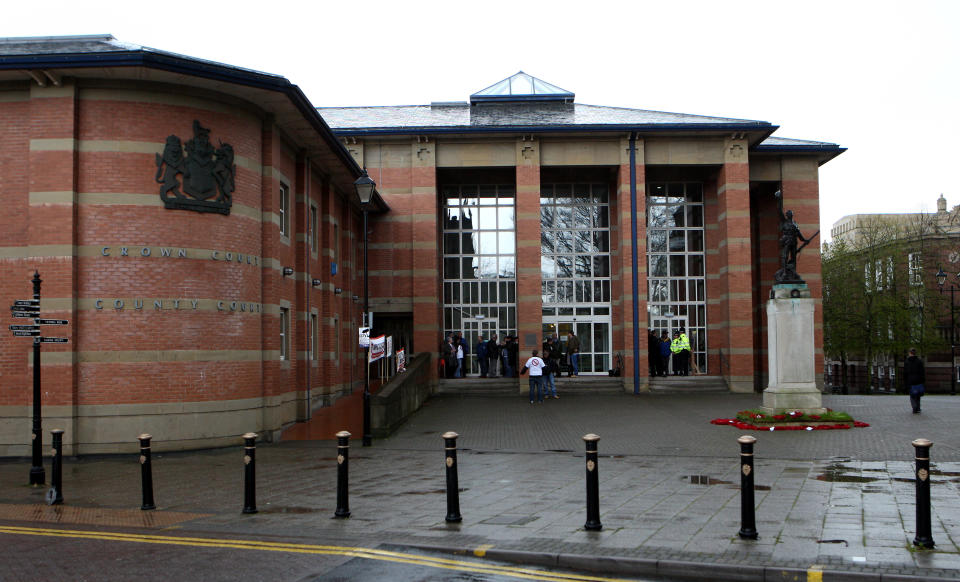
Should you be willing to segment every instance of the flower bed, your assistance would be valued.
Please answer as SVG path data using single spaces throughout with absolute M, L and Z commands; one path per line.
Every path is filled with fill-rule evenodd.
M 742 430 L 823 430 L 846 429 L 857 427 L 868 427 L 869 424 L 854 420 L 849 414 L 828 409 L 822 415 L 806 414 L 800 410 L 786 411 L 776 414 L 770 414 L 759 409 L 750 409 L 738 412 L 736 418 L 730 419 L 720 418 L 709 421 L 715 425 L 730 425 Z

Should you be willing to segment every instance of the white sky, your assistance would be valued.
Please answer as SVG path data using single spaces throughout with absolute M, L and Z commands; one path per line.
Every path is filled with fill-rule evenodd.
M 941 192 L 952 206 L 960 203 L 956 174 L 949 173 L 960 155 L 960 2 L 953 0 L 857 0 L 621 1 L 447 1 L 263 2 L 135 2 L 45 1 L 6 3 L 0 23 L 0 37 L 111 33 L 122 41 L 287 76 L 318 106 L 427 104 L 432 101 L 465 100 L 472 93 L 521 70 L 573 92 L 580 103 L 764 120 L 781 126 L 775 135 L 837 143 L 849 150 L 821 168 L 821 230 L 825 236 L 835 220 L 852 213 L 932 211 Z

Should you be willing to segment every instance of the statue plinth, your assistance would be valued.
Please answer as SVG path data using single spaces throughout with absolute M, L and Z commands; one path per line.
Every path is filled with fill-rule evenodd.
M 815 381 L 814 326 L 814 302 L 806 283 L 775 284 L 767 303 L 768 343 L 768 364 L 769 378 L 768 385 L 763 394 L 763 411 L 775 414 L 785 411 L 798 410 L 808 414 L 822 414 L 827 410 L 822 407 L 822 396 Z

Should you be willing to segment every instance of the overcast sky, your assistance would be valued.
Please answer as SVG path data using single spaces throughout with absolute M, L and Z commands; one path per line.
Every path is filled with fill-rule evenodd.
M 6 3 L 0 21 L 0 37 L 110 33 L 123 41 L 282 75 L 299 85 L 316 106 L 427 104 L 432 101 L 466 100 L 470 94 L 521 70 L 575 93 L 579 103 L 762 120 L 781 126 L 775 135 L 836 143 L 850 150 L 820 168 L 821 228 L 825 236 L 835 220 L 853 213 L 932 211 L 941 192 L 951 207 L 960 203 L 957 175 L 960 131 L 960 1 L 812 0 L 789 2 L 775 0 L 726 2 L 673 0 L 608 2 L 456 1 L 273 2 L 68 2 L 48 1 Z

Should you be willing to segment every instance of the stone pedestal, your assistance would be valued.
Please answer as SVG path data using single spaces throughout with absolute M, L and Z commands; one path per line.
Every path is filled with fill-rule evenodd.
M 814 337 L 814 303 L 806 284 L 778 284 L 773 287 L 772 298 L 767 301 L 769 384 L 763 394 L 763 410 L 770 413 L 798 410 L 808 414 L 822 414 L 827 410 L 822 407 L 822 397 L 815 380 Z

